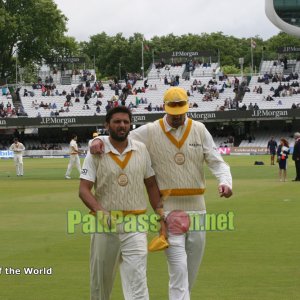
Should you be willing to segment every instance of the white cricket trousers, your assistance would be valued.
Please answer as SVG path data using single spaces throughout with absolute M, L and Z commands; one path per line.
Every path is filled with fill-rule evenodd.
M 81 171 L 81 168 L 79 156 L 78 154 L 72 154 L 74 155 L 70 155 L 70 159 L 69 162 L 65 176 L 70 176 L 72 169 L 74 166 L 75 165 L 80 175 Z
M 90 275 L 91 281 L 90 285 L 91 291 L 91 300 L 109 300 L 111 295 L 113 285 L 116 273 L 117 267 L 120 266 L 120 270 L 124 299 L 127 300 L 147 300 L 149 299 L 146 275 L 147 261 L 147 237 L 146 233 L 137 232 L 135 233 L 96 233 L 91 236 L 90 271 Z
M 16 172 L 17 176 L 22 176 L 23 174 L 23 158 L 22 154 L 14 154 L 14 160 L 16 168 Z
M 179 235 L 175 235 L 169 234 L 168 238 L 169 246 L 165 251 L 167 257 L 169 274 L 169 300 L 190 300 L 190 293 L 197 276 L 201 262 L 204 253 L 206 232 L 205 231 L 190 231 L 185 234 Z M 201 214 L 200 219 L 201 225 L 205 223 L 205 214 Z

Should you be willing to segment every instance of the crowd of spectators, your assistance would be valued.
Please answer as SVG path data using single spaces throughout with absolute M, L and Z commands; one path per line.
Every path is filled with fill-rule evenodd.
M 258 82 L 263 82 L 261 83 L 269 84 L 270 82 L 275 83 L 279 82 L 277 87 L 272 86 L 269 90 L 271 92 L 267 96 L 263 96 L 263 100 L 268 101 L 275 101 L 275 97 L 286 97 L 295 95 L 300 94 L 300 87 L 298 81 L 299 77 L 298 73 L 290 73 L 289 75 L 285 76 L 282 74 L 275 73 L 274 75 L 270 73 L 265 73 L 262 77 L 258 77 Z M 263 89 L 261 85 L 254 87 L 253 91 L 254 93 L 263 94 Z M 293 103 L 291 107 L 293 109 L 299 108 L 300 104 Z M 283 104 L 280 98 L 277 103 L 278 107 Z
M 258 83 L 262 83 L 269 84 L 270 82 L 274 83 L 279 82 L 288 82 L 292 80 L 298 80 L 299 76 L 297 72 L 293 72 L 286 76 L 284 74 L 275 72 L 273 75 L 271 72 L 267 73 L 267 72 L 261 77 L 259 76 L 257 81 Z
M 13 108 L 11 103 L 9 100 L 6 105 L 5 105 L 2 100 L 2 102 L 0 104 L 0 117 L 2 118 L 11 117 L 15 117 L 17 116 L 17 112 L 16 112 L 15 108 Z
M 59 144 L 39 144 L 37 145 L 28 145 L 26 148 L 26 150 L 62 150 L 62 146 Z

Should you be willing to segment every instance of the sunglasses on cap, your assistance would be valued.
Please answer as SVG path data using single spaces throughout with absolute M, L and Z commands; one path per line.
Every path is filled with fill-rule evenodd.
M 166 101 L 165 104 L 170 107 L 175 107 L 177 106 L 182 107 L 186 105 L 187 103 L 187 101 L 174 101 L 176 102 L 170 101 Z

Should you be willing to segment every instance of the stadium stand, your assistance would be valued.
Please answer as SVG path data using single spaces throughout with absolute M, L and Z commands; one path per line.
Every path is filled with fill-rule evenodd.
M 148 85 L 144 92 L 138 92 L 144 88 L 144 81 L 140 80 L 132 87 L 133 93 L 128 95 L 126 100 L 126 104 L 131 106 L 133 113 L 147 113 L 163 111 L 162 104 L 162 98 L 165 91 L 177 80 L 179 81 L 178 86 L 185 88 L 188 92 L 191 105 L 191 111 L 213 111 L 221 109 L 226 110 L 229 108 L 225 101 L 232 102 L 235 97 L 235 93 L 233 89 L 234 82 L 232 77 L 221 81 L 214 79 L 210 76 L 198 78 L 182 79 L 182 75 L 184 70 L 184 66 L 169 66 L 168 71 L 164 69 L 159 78 L 152 78 L 148 77 L 147 84 Z M 81 116 L 106 115 L 106 107 L 116 94 L 116 92 L 109 83 L 103 84 L 104 90 L 100 90 L 102 98 L 97 98 L 94 88 L 95 81 L 90 84 L 93 91 L 90 99 L 85 103 L 83 93 L 78 98 L 80 102 L 75 102 L 74 92 L 78 84 L 66 85 L 56 85 L 54 89 L 47 94 L 41 89 L 34 89 L 30 86 L 24 86 L 20 92 L 23 106 L 29 117 L 33 118 L 40 117 L 53 116 L 58 110 L 59 116 Z M 66 110 L 66 95 L 72 95 L 71 100 L 71 106 L 68 106 L 67 112 L 61 110 Z M 97 99 L 101 101 L 100 110 L 96 111 L 97 105 Z M 126 86 L 123 82 L 117 94 L 120 94 L 122 89 Z M 24 96 L 26 90 L 28 95 Z M 156 70 L 152 69 L 150 73 Z M 168 83 L 166 85 L 165 77 Z M 46 72 L 43 76 L 45 79 Z M 52 107 L 55 103 L 55 108 Z
M 240 144 L 239 143 L 239 147 L 267 147 L 268 142 L 270 139 L 270 137 L 274 137 L 274 140 L 278 142 L 282 137 L 286 138 L 290 145 L 293 145 L 294 142 L 294 138 L 287 133 L 279 132 L 279 130 L 272 130 L 274 131 L 264 132 L 254 132 L 253 137 L 249 143 L 249 139 L 242 140 Z
M 220 78 L 215 74 L 218 69 L 218 63 L 209 63 L 195 64 L 191 72 L 186 72 L 186 65 L 165 65 L 161 67 L 152 66 L 146 80 L 130 80 L 132 93 L 128 93 L 125 104 L 130 106 L 134 114 L 154 113 L 163 109 L 161 100 L 165 91 L 171 85 L 178 85 L 188 90 L 191 112 L 203 112 L 236 109 L 240 108 L 244 105 L 244 109 L 252 109 L 256 102 L 259 109 L 287 109 L 300 107 L 300 92 L 298 75 L 294 78 L 287 79 L 291 75 L 285 75 L 284 68 L 281 62 L 273 60 L 261 62 L 260 75 L 252 77 L 242 101 L 235 101 L 237 92 L 234 88 L 236 80 L 241 83 L 243 78 Z M 23 108 L 30 118 L 56 116 L 84 116 L 105 115 L 107 106 L 122 94 L 122 89 L 127 85 L 123 81 L 117 90 L 112 86 L 111 82 L 103 84 L 103 90 L 95 92 L 94 84 L 97 84 L 95 70 L 81 70 L 59 71 L 43 67 L 39 74 L 38 88 L 41 84 L 50 85 L 55 85 L 54 89 L 45 94 L 42 89 L 34 89 L 30 86 L 23 86 L 20 93 Z M 78 97 L 74 97 L 74 91 L 79 84 L 90 82 L 90 87 L 93 92 L 85 102 L 85 92 Z M 288 70 L 293 70 L 295 75 L 300 68 L 300 62 L 295 60 L 288 60 Z M 6 95 L 1 95 L 0 100 L 4 108 L 10 102 L 12 110 L 18 110 L 9 100 Z M 59 85 L 62 76 L 70 76 L 72 85 Z M 277 96 L 275 92 L 281 82 L 284 88 Z M 71 95 L 71 100 L 66 102 L 67 94 Z M 85 91 L 88 89 L 84 85 Z M 277 80 L 273 81 L 276 76 Z M 258 87 L 261 91 L 257 91 Z
M 11 117 L 16 117 L 16 110 L 13 103 L 12 98 L 12 97 L 9 92 L 8 93 L 4 95 L 2 93 L 0 96 L 0 118 Z
M 249 92 L 246 92 L 242 102 L 247 105 L 247 109 L 252 102 L 253 106 L 256 102 L 260 109 L 291 109 L 293 104 L 300 106 L 300 89 L 299 87 L 300 83 L 299 79 L 293 79 L 281 81 L 281 85 L 285 88 L 280 92 L 278 96 L 274 96 L 276 90 L 279 86 L 280 82 L 271 82 L 271 79 L 267 84 L 263 82 L 258 82 L 259 76 L 253 76 L 249 84 Z M 261 93 L 256 90 L 261 86 Z M 296 86 L 290 86 L 293 82 Z M 287 76 L 280 75 L 283 77 L 281 78 L 286 78 Z M 268 96 L 271 96 L 270 100 L 268 100 Z
M 247 85 L 247 77 L 221 76 L 217 63 L 205 64 L 196 64 L 191 71 L 186 71 L 186 65 L 166 65 L 158 68 L 153 65 L 149 72 L 148 77 L 142 80 L 138 74 L 127 74 L 126 82 L 114 79 L 104 83 L 97 81 L 94 70 L 86 70 L 64 71 L 62 75 L 60 71 L 45 69 L 41 70 L 37 82 L 31 85 L 23 85 L 20 90 L 20 97 L 21 103 L 15 105 L 10 96 L 0 94 L 0 112 L 4 112 L 9 102 L 14 113 L 7 114 L 3 117 L 16 117 L 20 115 L 20 110 L 26 112 L 29 118 L 46 117 L 104 116 L 111 105 L 124 105 L 129 106 L 134 114 L 152 114 L 165 111 L 162 104 L 163 93 L 171 86 L 180 86 L 188 91 L 190 106 L 190 112 L 205 112 L 239 110 L 272 109 L 281 110 L 295 108 L 300 108 L 300 81 L 298 75 L 300 68 L 300 62 L 291 59 L 288 63 L 288 71 L 277 61 L 266 61 L 262 62 L 259 75 L 252 76 Z M 239 133 L 239 138 L 235 142 L 235 146 L 246 147 L 265 147 L 270 137 L 274 136 L 277 141 L 282 136 L 290 136 L 289 132 L 283 132 L 279 127 L 263 134 L 258 130 L 248 129 L 244 132 Z M 26 138 L 25 145 L 27 149 L 50 149 L 68 151 L 68 144 L 60 140 L 47 142 L 43 140 Z M 213 133 L 216 146 L 228 146 L 228 137 L 231 133 L 231 129 L 227 132 L 222 131 L 222 136 Z M 61 85 L 62 76 L 69 76 L 71 84 Z M 9 145 L 1 139 L 0 148 L 5 149 Z M 240 97 L 237 97 L 240 89 L 246 93 Z M 82 138 L 82 147 L 86 149 L 86 144 Z M 248 138 L 249 132 L 251 132 L 250 143 Z M 289 142 L 293 142 L 293 138 L 289 138 Z M 212 124 L 210 131 L 216 125 Z M 279 92 L 280 81 L 282 87 Z M 274 99 L 269 101 L 270 95 Z M 257 103 L 257 108 L 253 107 Z

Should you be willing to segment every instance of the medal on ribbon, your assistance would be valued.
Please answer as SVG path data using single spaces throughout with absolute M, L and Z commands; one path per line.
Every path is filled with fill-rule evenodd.
M 122 170 L 123 171 L 127 165 L 131 157 L 132 153 L 132 151 L 129 151 L 126 155 L 124 160 L 122 161 L 117 157 L 119 156 L 111 152 L 108 153 L 110 156 Z M 128 177 L 125 173 L 125 172 L 121 172 L 123 173 L 120 173 L 117 179 L 118 184 L 123 187 L 127 185 L 129 181 Z
M 159 122 L 162 129 L 165 134 L 170 141 L 180 150 L 180 149 L 184 143 L 188 136 L 190 132 L 192 124 L 192 120 L 190 119 L 188 119 L 187 127 L 181 139 L 179 140 L 176 139 L 171 133 L 166 131 L 163 121 L 163 119 L 160 119 Z M 178 165 L 183 165 L 185 162 L 185 154 L 179 151 L 175 154 L 174 159 L 175 163 Z

